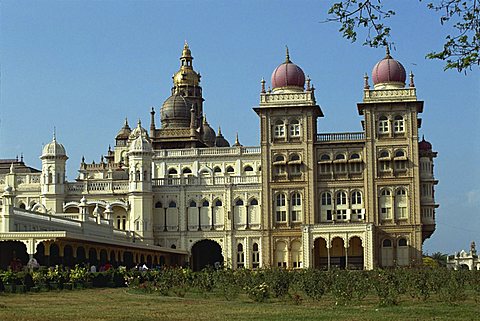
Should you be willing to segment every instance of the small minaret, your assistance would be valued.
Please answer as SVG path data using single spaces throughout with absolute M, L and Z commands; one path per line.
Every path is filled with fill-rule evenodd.
M 67 157 L 64 146 L 57 142 L 55 132 L 54 132 L 52 141 L 44 146 L 41 157 L 42 163 L 41 189 L 42 193 L 42 203 L 50 213 L 63 213 L 63 205 L 65 197 L 65 183 L 66 163 Z

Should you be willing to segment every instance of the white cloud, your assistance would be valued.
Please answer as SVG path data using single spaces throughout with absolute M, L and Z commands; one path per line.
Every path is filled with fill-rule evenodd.
M 470 205 L 480 205 L 480 189 L 475 189 L 468 192 L 467 193 L 467 203 Z

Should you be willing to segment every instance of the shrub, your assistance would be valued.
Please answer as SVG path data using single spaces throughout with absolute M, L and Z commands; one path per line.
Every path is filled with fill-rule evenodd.
M 264 302 L 268 300 L 270 295 L 269 294 L 269 289 L 268 285 L 264 282 L 262 283 L 257 285 L 245 287 L 245 290 L 249 298 L 256 302 Z
M 269 269 L 264 271 L 265 275 L 265 281 L 268 286 L 274 297 L 278 298 L 282 298 L 287 295 L 289 290 L 293 272 L 292 271 L 288 271 L 284 269 L 279 269 L 275 268 L 273 269 Z
M 220 291 L 220 292 L 225 299 L 229 301 L 237 297 L 239 293 L 240 289 L 239 282 L 238 278 L 236 276 L 234 271 L 230 269 L 224 269 L 222 270 L 217 270 L 214 275 L 215 279 L 215 285 Z
M 294 281 L 296 286 L 302 291 L 310 298 L 314 300 L 320 300 L 325 293 L 328 285 L 325 277 L 324 272 L 314 269 L 308 269 L 299 272 L 296 276 Z

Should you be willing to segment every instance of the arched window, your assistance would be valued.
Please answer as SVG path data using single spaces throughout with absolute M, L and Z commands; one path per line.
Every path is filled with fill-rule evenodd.
M 394 132 L 397 133 L 403 133 L 404 131 L 404 118 L 400 115 L 396 115 L 394 118 Z
M 347 196 L 346 192 L 342 191 L 341 191 L 336 194 L 336 204 L 339 205 L 346 205 L 347 203 Z
M 347 220 L 347 208 L 348 210 L 347 203 L 347 194 L 345 191 L 341 191 L 336 193 L 336 220 Z
M 202 204 L 202 207 L 208 207 L 209 205 L 209 201 L 208 200 L 204 200 Z
M 189 168 L 187 167 L 182 170 L 182 174 L 186 175 L 191 174 L 192 174 L 192 170 Z
M 258 200 L 254 198 L 250 200 L 250 205 L 258 205 Z
M 19 207 L 20 209 L 24 209 L 25 210 L 26 209 L 26 205 L 24 203 L 20 203 Z
M 292 120 L 290 123 L 290 136 L 293 137 L 300 137 L 300 124 L 299 120 Z
M 290 161 L 298 161 L 300 160 L 300 156 L 297 154 L 291 154 L 290 157 Z
M 347 169 L 346 158 L 344 154 L 337 154 L 335 157 L 335 171 L 338 172 L 346 172 Z
M 362 196 L 360 192 L 361 191 L 353 191 L 351 195 L 351 204 L 353 205 L 357 205 L 362 204 Z
M 229 173 L 233 173 L 234 172 L 234 168 L 232 166 L 228 166 L 226 169 L 226 172 Z
M 380 213 L 381 219 L 390 219 L 392 218 L 391 207 L 392 207 L 391 200 L 391 192 L 387 189 L 383 189 L 380 194 Z
M 343 154 L 337 154 L 335 157 L 336 160 L 345 160 L 345 155 Z
M 329 192 L 323 192 L 321 195 L 320 219 L 320 221 L 332 221 L 333 206 L 332 201 L 332 194 Z
M 155 203 L 155 208 L 163 208 L 163 204 L 159 201 Z
M 260 263 L 259 247 L 257 243 L 253 243 L 252 250 L 252 268 L 254 268 L 254 269 L 259 267 Z
M 253 171 L 253 170 L 252 166 L 248 165 L 246 166 L 245 166 L 244 170 L 245 172 L 249 172 Z
M 381 260 L 382 264 L 383 267 L 392 266 L 393 266 L 393 252 L 392 241 L 389 239 L 384 239 L 382 242 L 382 247 L 381 252 L 382 256 Z
M 235 206 L 243 206 L 244 204 L 244 203 L 242 199 L 238 199 L 237 201 L 236 199 Z
M 169 204 L 169 208 L 176 208 L 177 206 L 175 201 L 171 201 Z
M 245 263 L 245 257 L 244 253 L 243 246 L 240 242 L 237 246 L 237 268 L 243 268 Z
M 282 155 L 276 155 L 274 159 L 274 162 L 285 162 L 285 157 Z
M 197 207 L 196 202 L 192 200 L 191 202 L 190 200 L 189 207 Z
M 327 161 L 330 160 L 330 156 L 328 154 L 324 154 L 321 156 L 321 160 L 323 161 Z
M 378 130 L 380 134 L 388 133 L 389 131 L 389 122 L 387 117 L 382 115 L 383 116 L 380 116 L 378 124 Z
M 360 155 L 357 153 L 353 153 L 352 155 L 351 153 L 350 159 L 360 159 Z
M 218 207 L 222 206 L 222 201 L 220 200 L 216 200 L 215 202 L 215 206 Z
M 384 150 L 385 151 L 381 151 L 380 154 L 380 158 L 389 158 L 389 152 Z
M 174 168 L 170 168 L 168 171 L 168 175 L 170 176 L 177 175 L 178 173 L 176 169 Z
M 302 268 L 303 266 L 302 262 L 303 260 L 303 256 L 302 245 L 300 241 L 293 241 L 291 244 L 291 248 L 292 266 L 294 268 Z
M 171 249 L 176 249 L 176 245 L 174 244 L 172 244 L 171 247 Z
M 285 126 L 283 121 L 279 120 L 276 123 L 275 121 L 274 130 L 274 137 L 279 138 L 281 137 L 285 137 Z
M 286 171 L 286 167 L 285 156 L 281 155 L 276 155 L 274 158 L 274 174 L 279 175 L 284 174 Z
M 214 171 L 213 169 L 214 173 L 221 173 L 221 168 L 218 166 L 214 167 Z
M 291 196 L 291 218 L 293 222 L 296 222 L 301 221 L 302 217 L 301 197 L 300 193 L 293 193 Z
M 202 176 L 206 176 L 210 174 L 209 170 L 207 169 L 204 169 L 200 170 L 199 174 Z
M 400 219 L 405 219 L 408 217 L 407 208 L 408 202 L 406 190 L 404 188 L 400 188 L 396 191 L 395 200 L 395 213 L 397 218 Z
M 277 222 L 286 222 L 286 198 L 285 194 L 281 193 L 280 193 L 276 195 L 275 207 L 276 219 Z
M 399 158 L 400 157 L 405 157 L 405 154 L 403 150 L 399 150 L 395 152 L 395 157 Z
M 408 242 L 406 238 L 400 238 L 399 240 L 398 238 L 397 255 L 397 264 L 400 266 L 405 266 L 409 264 L 409 251 Z

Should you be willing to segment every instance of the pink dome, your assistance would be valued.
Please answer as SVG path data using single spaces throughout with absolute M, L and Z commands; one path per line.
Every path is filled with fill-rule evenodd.
M 420 151 L 431 151 L 432 149 L 432 144 L 424 139 L 424 137 L 422 137 L 422 141 L 420 141 L 418 146 Z
M 298 66 L 290 61 L 288 51 L 287 49 L 287 54 L 286 61 L 282 64 L 277 67 L 273 72 L 271 78 L 272 89 L 283 87 L 299 87 L 303 89 L 305 84 L 305 75 L 302 69 Z
M 372 77 L 374 85 L 376 84 L 383 83 L 395 82 L 400 83 L 405 83 L 406 79 L 406 74 L 405 69 L 401 63 L 391 57 L 387 48 L 387 53 L 386 57 L 377 63 L 374 67 L 372 71 Z

